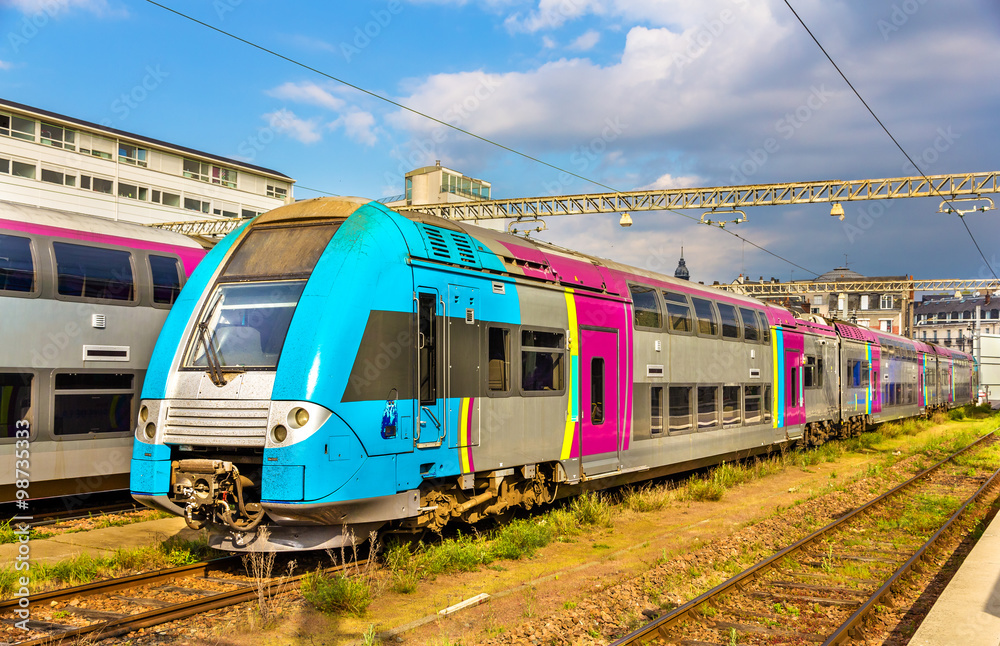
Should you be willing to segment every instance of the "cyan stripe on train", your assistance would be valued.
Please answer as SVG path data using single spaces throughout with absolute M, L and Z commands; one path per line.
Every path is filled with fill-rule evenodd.
M 387 384 L 384 400 L 342 401 L 371 311 L 396 312 L 413 315 L 416 286 L 423 285 L 446 295 L 450 283 L 479 289 L 480 319 L 520 325 L 520 310 L 516 285 L 506 281 L 505 295 L 493 294 L 492 281 L 501 279 L 477 272 L 439 268 L 430 269 L 408 262 L 412 250 L 424 250 L 424 241 L 411 221 L 373 202 L 358 210 L 343 224 L 318 261 L 294 315 L 278 366 L 272 399 L 279 400 L 302 400 L 317 403 L 337 412 L 316 434 L 304 441 L 288 447 L 265 449 L 262 491 L 266 499 L 286 501 L 278 496 L 289 489 L 283 483 L 299 465 L 314 477 L 306 477 L 300 499 L 313 503 L 390 495 L 420 486 L 422 464 L 426 473 L 438 477 L 460 474 L 459 454 L 448 439 L 438 448 L 414 450 L 412 436 L 402 430 L 405 425 L 413 426 L 414 399 L 400 399 L 396 403 L 401 422 L 395 439 L 383 439 L 381 423 L 387 399 L 393 396 Z M 500 259 L 477 244 L 483 266 L 502 270 Z M 447 438 L 455 437 L 460 421 L 448 419 Z M 455 409 L 460 405 L 459 397 L 443 403 Z M 411 350 L 406 347 L 399 360 L 407 360 Z

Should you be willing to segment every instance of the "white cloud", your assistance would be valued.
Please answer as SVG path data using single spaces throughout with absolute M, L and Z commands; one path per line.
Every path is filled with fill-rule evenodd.
M 553 49 L 557 47 L 557 41 L 551 37 L 547 35 L 542 38 L 543 47 L 547 49 Z
M 374 116 L 369 112 L 357 110 L 353 110 L 328 124 L 331 129 L 344 128 L 345 134 L 352 139 L 366 146 L 373 146 L 377 141 L 377 136 L 374 130 L 375 122 Z
M 598 0 L 540 0 L 538 8 L 525 16 L 518 12 L 510 15 L 504 22 L 505 26 L 512 32 L 524 32 L 533 33 L 542 30 L 559 28 L 567 22 L 577 19 L 590 12 L 597 14 L 603 14 L 605 9 L 604 4 Z
M 703 186 L 705 182 L 704 178 L 692 175 L 674 177 L 669 172 L 660 176 L 652 182 L 639 188 L 638 190 L 667 190 L 681 188 L 687 188 Z
M 301 83 L 287 82 L 277 87 L 267 91 L 267 95 L 286 101 L 290 101 L 317 106 L 333 111 L 340 111 L 346 105 L 344 100 L 332 94 L 330 90 L 312 82 L 306 81 Z
M 1 60 L 0 61 L 0 70 L 9 70 L 13 68 L 13 63 L 7 61 Z
M 283 108 L 274 112 L 264 114 L 263 117 L 273 129 L 305 144 L 312 144 L 321 140 L 322 136 L 319 130 L 319 119 L 301 119 L 288 109 Z
M 26 14 L 46 14 L 52 17 L 56 17 L 72 9 L 80 9 L 88 11 L 103 17 L 126 17 L 128 13 L 125 7 L 111 8 L 106 0 L 0 0 L 0 6 L 8 5 Z
M 599 41 L 601 37 L 600 33 L 595 30 L 589 30 L 577 38 L 569 45 L 569 49 L 579 51 L 587 51 L 593 48 Z

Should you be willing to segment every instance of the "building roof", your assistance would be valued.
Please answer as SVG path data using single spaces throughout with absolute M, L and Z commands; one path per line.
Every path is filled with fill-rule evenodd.
M 924 300 L 916 303 L 914 308 L 915 313 L 935 312 L 945 313 L 954 312 L 974 312 L 977 305 L 984 310 L 1000 309 L 1000 298 L 992 298 L 990 303 L 985 303 L 985 297 L 967 297 L 969 298 L 957 299 L 953 298 L 943 299 Z
M 825 282 L 843 280 L 857 280 L 866 278 L 865 276 L 846 267 L 838 267 L 806 282 Z
M 0 106 L 31 113 L 38 116 L 79 126 L 108 134 L 113 136 L 147 144 L 217 161 L 229 165 L 279 177 L 294 182 L 292 178 L 280 172 L 229 158 L 140 135 L 75 118 L 0 98 Z

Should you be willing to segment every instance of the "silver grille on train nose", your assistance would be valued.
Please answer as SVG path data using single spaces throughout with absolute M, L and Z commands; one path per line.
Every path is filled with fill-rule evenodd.
M 243 446 L 264 447 L 268 423 L 270 401 L 222 400 L 175 400 L 168 403 L 166 418 L 164 442 L 172 444 L 188 444 L 204 446 Z

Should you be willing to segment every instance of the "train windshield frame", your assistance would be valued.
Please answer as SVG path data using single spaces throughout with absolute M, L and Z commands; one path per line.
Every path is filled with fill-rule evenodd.
M 293 317 L 307 280 L 220 283 L 216 288 L 209 305 L 196 327 L 184 366 L 185 370 L 212 370 L 212 361 L 217 358 L 217 367 L 227 371 L 262 370 L 275 370 Z

